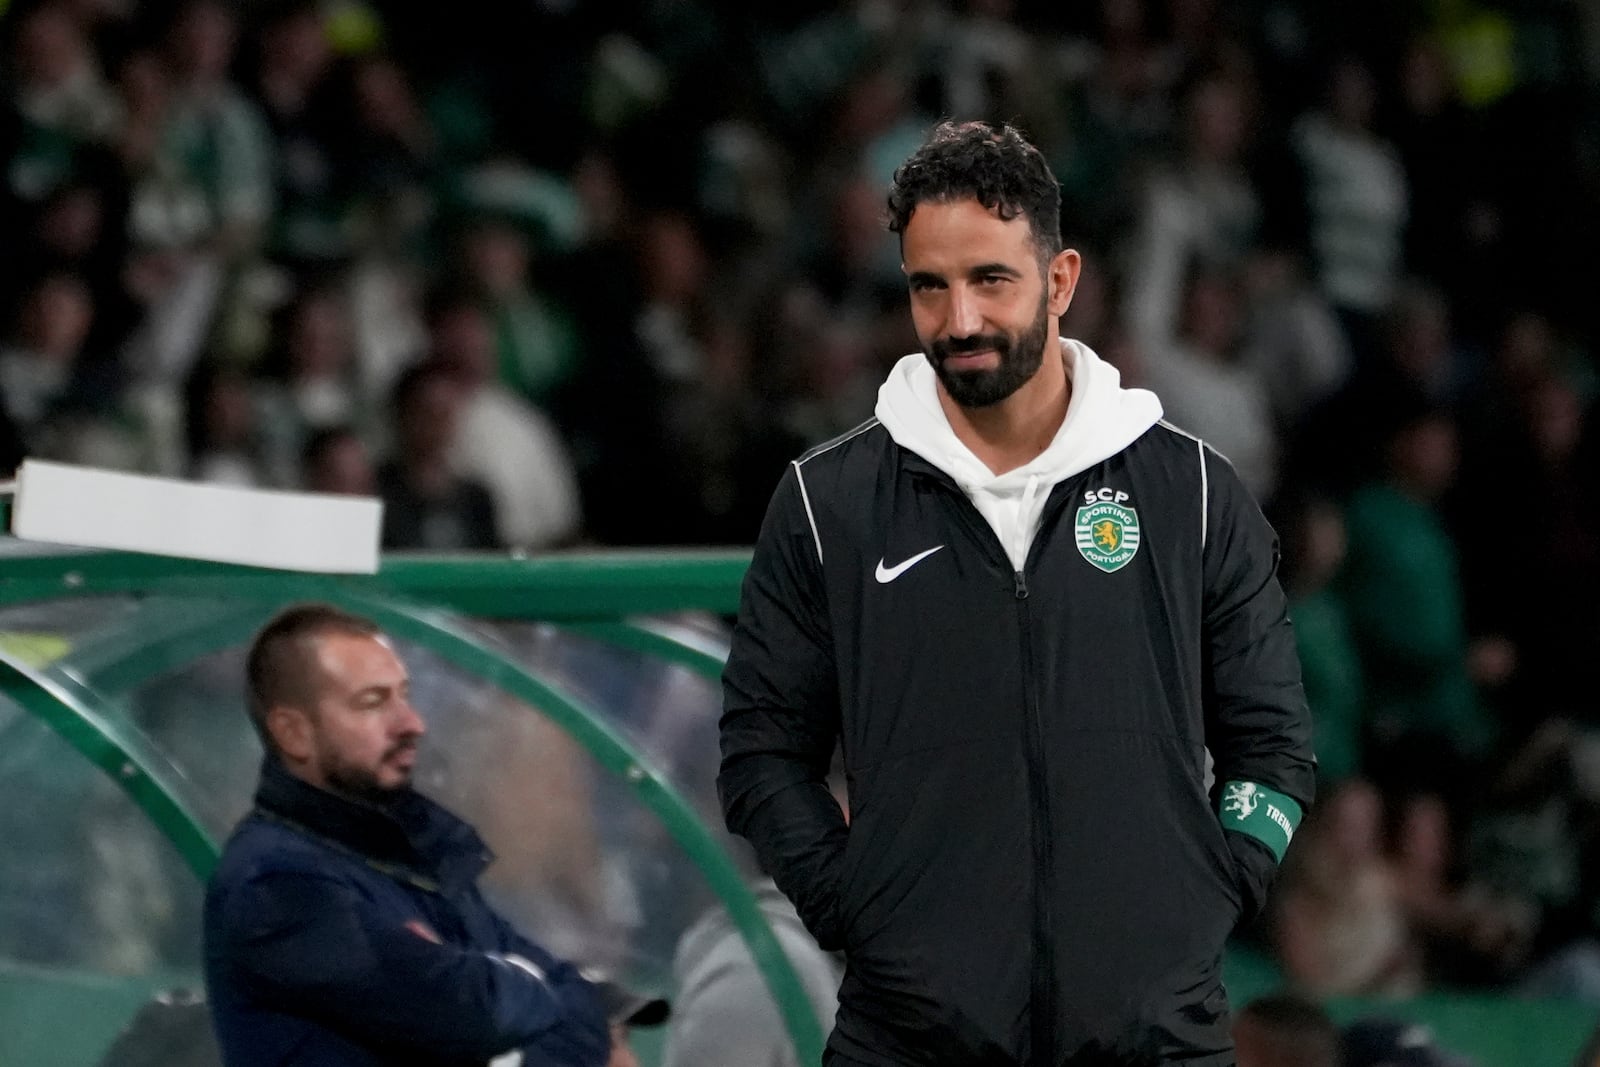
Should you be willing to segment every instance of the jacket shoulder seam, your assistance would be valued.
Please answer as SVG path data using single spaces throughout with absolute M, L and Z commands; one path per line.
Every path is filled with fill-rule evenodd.
M 1163 419 L 1157 424 L 1169 431 L 1195 443 L 1199 462 L 1200 482 L 1200 543 L 1202 554 L 1206 548 L 1209 520 L 1209 477 L 1207 451 L 1215 451 L 1208 443 L 1201 438 Z
M 874 416 L 842 435 L 814 447 L 791 462 L 812 534 L 819 564 L 823 562 L 823 551 L 818 527 L 804 476 L 803 465 L 816 458 L 843 445 L 880 425 L 879 420 Z
M 801 467 L 802 460 L 793 460 L 791 465 L 795 473 L 803 504 L 812 534 L 819 564 L 823 563 L 823 554 L 820 536 Z
M 798 472 L 800 466 L 819 456 L 840 446 L 880 425 L 879 420 L 874 416 L 851 430 L 829 441 L 821 443 L 804 453 L 792 462 Z

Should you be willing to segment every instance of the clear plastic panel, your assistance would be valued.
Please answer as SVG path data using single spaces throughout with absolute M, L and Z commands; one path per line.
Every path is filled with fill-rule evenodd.
M 499 647 L 536 674 L 569 694 L 598 716 L 640 754 L 645 765 L 676 791 L 711 835 L 728 850 L 743 846 L 724 832 L 716 795 L 718 686 L 687 667 L 542 624 L 506 623 L 478 628 Z M 573 788 L 547 790 L 532 782 L 528 787 L 549 794 L 552 809 L 587 789 L 602 863 L 577 914 L 551 914 L 539 926 L 551 929 L 569 951 L 644 974 L 664 974 L 679 936 L 715 900 L 704 879 L 658 818 L 639 802 L 630 783 L 587 767 L 582 782 L 569 783 Z M 512 909 L 543 920 L 549 905 L 564 898 L 541 887 L 541 878 L 490 871 L 490 881 Z M 472 731 L 491 744 L 501 725 L 477 722 Z M 521 731 L 549 732 L 548 722 L 520 726 Z M 496 819 L 492 805 L 484 813 Z
M 142 737 L 180 774 L 191 809 L 213 839 L 220 844 L 250 808 L 263 750 L 246 713 L 243 681 L 246 646 L 237 645 L 200 658 L 139 685 L 131 692 L 111 699 L 112 705 L 122 709 Z
M 174 848 L 116 784 L 40 721 L 0 698 L 0 951 L 0 1065 L 92 1064 L 153 991 L 174 986 L 198 986 L 201 887 Z
M 486 895 L 515 924 L 556 953 L 619 976 L 645 992 L 673 994 L 672 961 L 686 930 L 723 908 L 705 878 L 658 815 L 643 803 L 633 782 L 605 770 L 544 712 L 457 668 L 428 647 L 401 640 L 397 645 L 411 672 L 414 702 L 429 723 L 415 778 L 420 789 L 474 824 L 498 857 L 482 880 Z M 543 624 L 456 621 L 451 623 L 576 700 L 640 754 L 642 764 L 669 784 L 718 843 L 741 857 L 743 845 L 722 831 L 716 798 L 718 684 L 684 666 Z M 186 799 L 208 831 L 220 842 L 250 807 L 262 751 L 246 716 L 243 685 L 245 644 L 238 643 L 142 682 L 130 692 L 105 698 L 105 705 L 178 773 Z M 48 670 L 75 673 L 70 654 Z M 642 1053 L 663 1035 L 639 1034 Z M 700 641 L 726 640 L 713 631 Z
M 416 769 L 418 787 L 475 825 L 498 857 L 482 879 L 486 895 L 514 924 L 558 954 L 618 976 L 644 992 L 674 995 L 673 962 L 685 934 L 697 924 L 733 928 L 710 885 L 661 817 L 643 803 L 636 783 L 604 769 L 547 714 L 451 664 L 430 648 L 402 640 L 397 644 L 412 674 L 413 700 L 429 724 Z M 100 976 L 185 974 L 196 966 L 201 887 L 157 830 L 112 781 L 25 713 L 0 700 L 0 796 L 17 799 L 0 808 L 0 959 Z M 540 623 L 450 622 L 575 700 L 640 755 L 640 764 L 686 802 L 703 829 L 743 862 L 743 845 L 722 831 L 715 791 L 719 689 L 715 682 L 681 664 Z M 86 699 L 173 773 L 182 800 L 219 843 L 250 808 L 263 752 L 244 710 L 244 658 L 249 635 L 236 621 L 230 644 L 144 678 L 125 693 L 86 692 Z M 51 604 L 0 612 L 0 632 L 46 635 L 45 674 L 80 685 L 104 677 L 139 677 L 116 666 L 164 642 L 168 652 L 148 660 L 160 669 L 175 647 L 204 648 L 209 614 L 231 606 L 212 601 L 105 599 L 85 605 Z M 699 620 L 672 623 L 714 654 L 727 635 Z M 656 1062 L 662 1031 L 637 1035 L 645 1063 Z M 0 1031 L 0 1065 L 28 1063 L 6 1055 Z M 119 616 L 132 632 L 116 633 Z
M 502 689 L 461 671 L 426 647 L 397 643 L 412 676 L 413 701 L 429 723 L 415 778 L 420 789 L 475 824 L 498 858 L 483 879 L 486 893 L 520 926 L 539 933 L 552 950 L 616 971 L 659 979 L 665 974 L 677 935 L 714 899 L 704 879 L 627 780 L 607 773 L 542 711 L 509 697 Z M 688 669 L 541 624 L 471 626 L 472 632 L 538 676 L 564 690 L 621 734 L 693 806 L 702 822 L 721 835 L 714 813 L 717 689 Z M 145 683 L 120 702 L 141 735 L 181 773 L 202 823 L 220 841 L 249 809 L 262 751 L 247 718 L 243 692 L 244 647 L 236 645 Z
M 23 604 L 0 608 L 0 649 L 29 665 L 41 665 L 55 661 L 92 637 L 124 633 L 140 607 L 139 600 L 130 596 L 106 596 Z

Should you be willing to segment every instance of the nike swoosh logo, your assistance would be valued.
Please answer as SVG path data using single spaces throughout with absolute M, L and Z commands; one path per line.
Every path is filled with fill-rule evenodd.
M 876 580 L 881 584 L 887 584 L 895 580 L 919 562 L 943 548 L 942 544 L 917 554 L 892 567 L 886 567 L 881 557 L 875 573 Z

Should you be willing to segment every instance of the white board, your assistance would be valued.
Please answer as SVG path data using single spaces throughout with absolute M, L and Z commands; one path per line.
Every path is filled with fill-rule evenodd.
M 372 574 L 378 570 L 382 503 L 377 498 L 251 489 L 167 479 L 26 459 L 17 473 L 11 532 L 20 538 L 57 544 L 118 550 L 308 572 Z

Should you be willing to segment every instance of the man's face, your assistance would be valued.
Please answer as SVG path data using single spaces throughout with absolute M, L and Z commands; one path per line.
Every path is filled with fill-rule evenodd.
M 993 405 L 1012 395 L 1039 370 L 1053 328 L 1052 301 L 1028 219 L 1020 216 L 1006 222 L 971 198 L 944 203 L 926 201 L 916 207 L 902 234 L 903 269 L 907 277 L 914 326 L 926 354 L 947 394 L 961 407 L 978 408 Z
M 448 310 L 433 327 L 432 342 L 436 356 L 456 375 L 474 388 L 489 380 L 493 374 L 496 342 L 493 325 L 486 314 L 477 308 L 464 305 Z
M 351 435 L 338 439 L 313 463 L 307 473 L 307 488 L 317 492 L 354 495 L 375 495 L 375 485 L 371 459 L 364 443 L 357 437 Z
M 372 636 L 330 634 L 318 639 L 312 713 L 306 717 L 304 753 L 308 780 L 328 790 L 365 799 L 381 799 L 409 787 L 418 743 L 425 732 L 425 722 L 410 704 L 408 671 L 385 639 Z
M 452 378 L 436 374 L 430 376 L 413 392 L 400 411 L 398 434 L 404 452 L 412 459 L 430 461 L 448 453 L 455 446 L 464 398 L 460 387 Z

